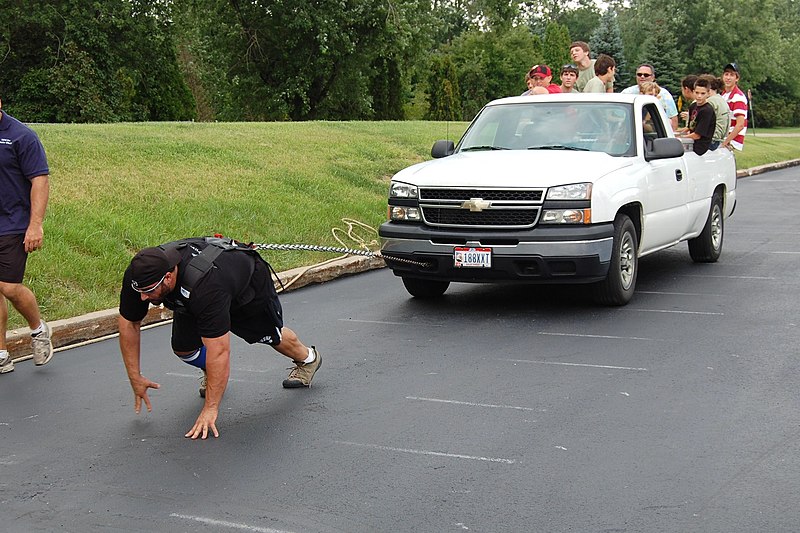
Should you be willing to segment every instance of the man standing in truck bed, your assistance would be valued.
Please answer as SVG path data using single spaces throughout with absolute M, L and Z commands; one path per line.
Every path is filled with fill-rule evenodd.
M 197 237 L 144 249 L 134 256 L 124 275 L 120 298 L 119 332 L 122 356 L 135 397 L 135 412 L 140 413 L 142 400 L 151 411 L 146 389 L 160 386 L 140 374 L 140 326 L 150 304 L 163 304 L 174 312 L 172 331 L 172 349 L 181 360 L 205 371 L 200 393 L 206 401 L 195 423 L 185 436 L 207 438 L 209 430 L 218 438 L 216 421 L 230 371 L 230 334 L 234 333 L 249 343 L 269 344 L 277 351 L 293 360 L 295 366 L 283 384 L 285 388 L 309 387 L 316 371 L 321 365 L 321 356 L 314 347 L 306 347 L 291 329 L 283 326 L 282 309 L 273 285 L 269 266 L 254 249 L 231 240 Z

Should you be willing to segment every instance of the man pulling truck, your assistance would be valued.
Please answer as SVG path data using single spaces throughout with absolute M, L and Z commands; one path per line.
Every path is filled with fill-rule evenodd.
M 295 366 L 283 384 L 285 388 L 308 388 L 321 363 L 321 356 L 314 346 L 305 346 L 293 331 L 283 325 L 282 309 L 271 278 L 271 268 L 254 249 L 231 240 L 212 237 L 195 237 L 144 249 L 134 256 L 125 272 L 120 297 L 120 346 L 124 363 L 135 397 L 135 412 L 140 413 L 142 400 L 150 412 L 151 406 L 146 390 L 161 387 L 140 374 L 140 328 L 149 306 L 163 304 L 174 312 L 171 343 L 174 353 L 183 361 L 204 370 L 204 379 L 200 391 L 205 403 L 194 425 L 184 436 L 192 438 L 207 438 L 209 431 L 218 438 L 216 423 L 220 404 L 230 375 L 230 333 L 235 334 L 249 343 L 267 344 L 294 362 Z

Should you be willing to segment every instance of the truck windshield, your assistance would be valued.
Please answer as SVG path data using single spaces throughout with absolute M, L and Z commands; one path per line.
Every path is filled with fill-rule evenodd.
M 635 142 L 632 106 L 626 103 L 580 102 L 549 102 L 537 101 L 528 103 L 503 104 L 485 107 L 470 126 L 459 144 L 458 151 L 501 150 L 578 150 L 603 152 L 613 156 L 626 156 L 635 155 Z

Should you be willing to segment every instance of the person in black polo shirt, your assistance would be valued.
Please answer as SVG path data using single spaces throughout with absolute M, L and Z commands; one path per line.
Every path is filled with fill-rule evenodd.
M 0 111 L 0 374 L 14 371 L 14 364 L 7 350 L 6 333 L 8 314 L 7 300 L 23 316 L 31 329 L 34 364 L 38 366 L 48 363 L 53 355 L 50 326 L 42 319 L 36 296 L 23 283 L 28 254 L 42 247 L 43 239 L 43 221 L 49 197 L 49 169 L 44 149 L 35 132 L 5 112 Z
M 146 389 L 160 386 L 140 374 L 140 327 L 150 304 L 163 304 L 173 311 L 172 350 L 182 360 L 205 371 L 200 394 L 206 401 L 195 423 L 185 436 L 206 439 L 210 430 L 216 438 L 220 435 L 215 424 L 230 372 L 230 333 L 235 334 L 249 343 L 269 344 L 277 351 L 293 360 L 295 366 L 283 384 L 285 388 L 309 387 L 316 372 L 321 365 L 321 356 L 314 346 L 305 346 L 293 331 L 283 325 L 282 309 L 275 290 L 268 265 L 255 250 L 235 241 L 198 237 L 143 249 L 134 256 L 124 274 L 120 296 L 119 339 L 123 360 L 135 397 L 135 412 L 140 413 L 142 400 L 152 410 Z

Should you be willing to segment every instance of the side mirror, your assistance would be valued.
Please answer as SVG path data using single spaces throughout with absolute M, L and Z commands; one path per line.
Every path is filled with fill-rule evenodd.
M 660 138 L 652 140 L 652 146 L 649 150 L 645 148 L 645 160 L 648 161 L 680 157 L 684 155 L 684 150 L 682 142 L 676 138 Z
M 436 159 L 446 157 L 451 155 L 454 153 L 455 145 L 453 141 L 449 140 L 437 140 L 434 144 L 431 150 L 431 156 Z

